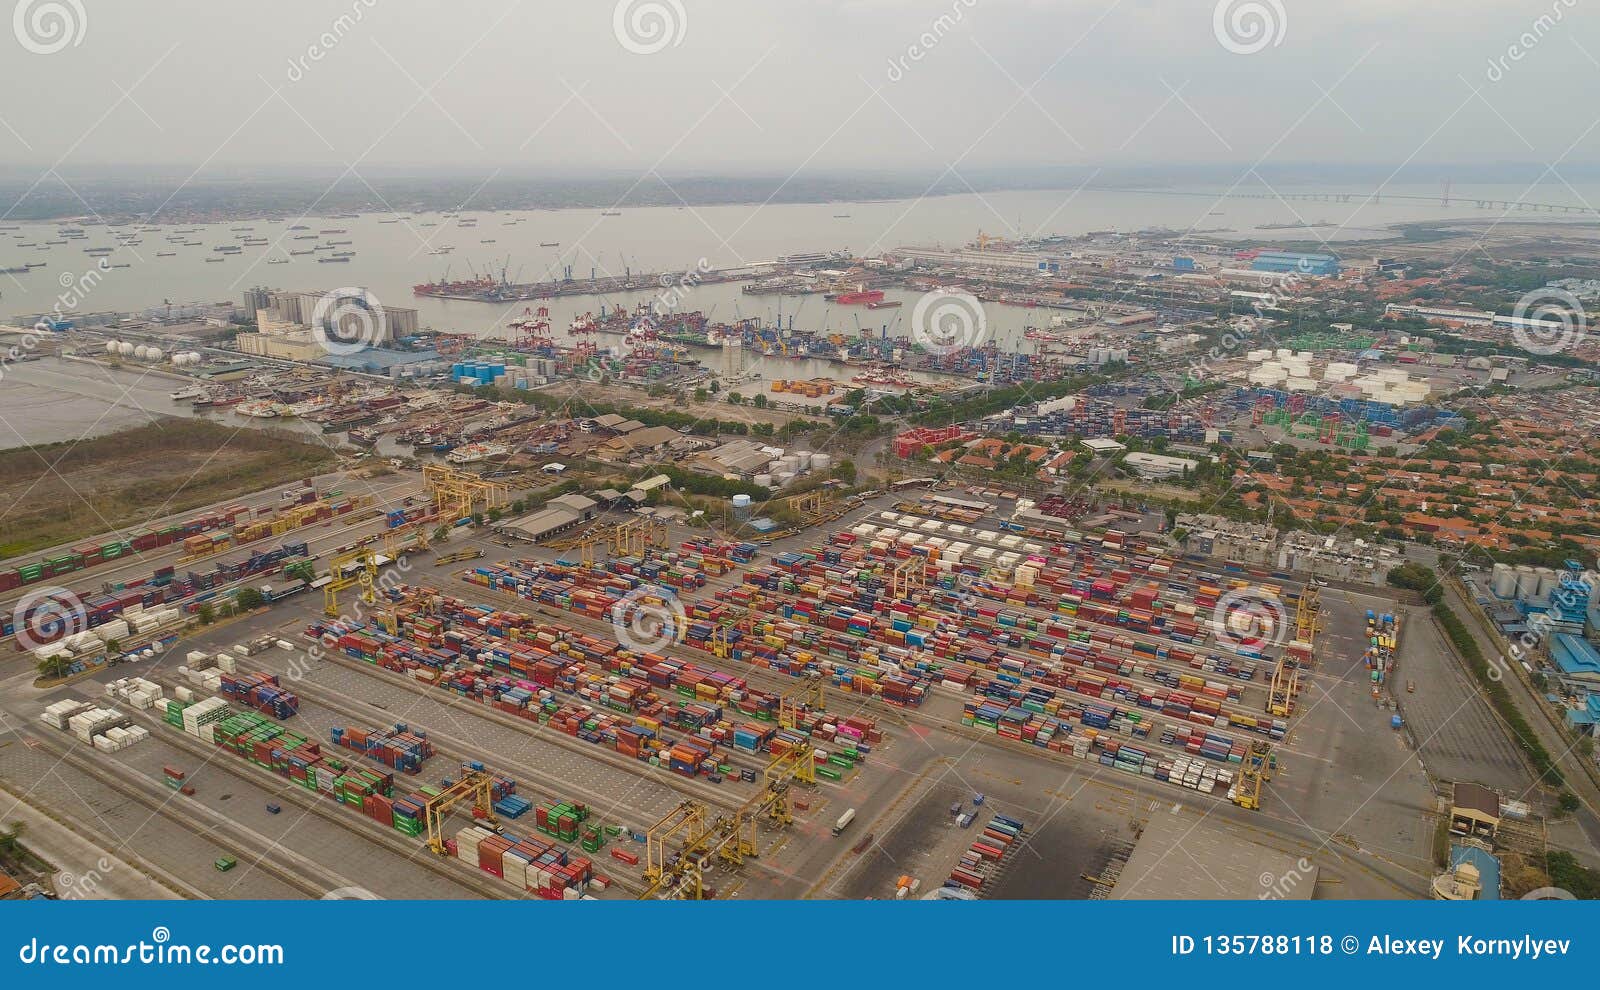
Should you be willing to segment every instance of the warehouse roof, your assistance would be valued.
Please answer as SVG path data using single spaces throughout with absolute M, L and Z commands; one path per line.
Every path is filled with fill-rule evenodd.
M 1498 820 L 1500 816 L 1500 799 L 1494 791 L 1480 784 L 1460 782 L 1455 785 L 1453 803 L 1454 807 L 1477 812 L 1489 818 Z
M 526 539 L 536 541 L 568 528 L 582 521 L 582 513 L 566 507 L 550 507 L 500 524 L 499 528 Z
M 1592 676 L 1600 675 L 1600 652 L 1596 651 L 1595 647 L 1581 637 L 1559 632 L 1555 637 L 1550 649 L 1550 655 L 1564 673 L 1570 676 Z
M 547 505 L 569 508 L 581 513 L 594 509 L 598 504 L 595 500 L 577 493 L 567 493 L 549 500 Z
M 1292 856 L 1245 839 L 1225 824 L 1162 811 L 1151 817 L 1109 897 L 1122 900 L 1240 900 L 1274 896 L 1279 899 L 1310 899 L 1316 886 L 1317 868 Z

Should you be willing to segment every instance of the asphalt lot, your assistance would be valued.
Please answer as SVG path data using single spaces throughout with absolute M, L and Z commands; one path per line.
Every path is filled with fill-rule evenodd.
M 1454 654 L 1427 609 L 1407 609 L 1401 632 L 1401 663 L 1393 688 L 1429 771 L 1439 780 L 1481 783 L 1508 795 L 1520 794 L 1532 784 L 1532 771 Z M 1415 691 L 1406 691 L 1407 684 L 1414 684 Z

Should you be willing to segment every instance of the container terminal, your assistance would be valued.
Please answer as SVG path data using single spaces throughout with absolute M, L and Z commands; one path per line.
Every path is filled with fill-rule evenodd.
M 786 536 L 738 541 L 630 511 L 607 510 L 553 538 L 529 539 L 527 515 L 484 526 L 447 525 L 510 500 L 506 485 L 445 465 L 401 473 L 359 499 L 306 487 L 261 496 L 302 508 L 238 568 L 209 531 L 117 551 L 91 568 L 88 544 L 47 564 L 61 601 L 34 598 L 7 636 L 66 663 L 62 687 L 6 695 L 17 744 L 0 759 L 0 783 L 181 896 L 314 897 L 354 889 L 385 897 L 1104 897 L 1150 818 L 1205 819 L 1218 844 L 1260 843 L 1284 856 L 1361 809 L 1362 791 L 1330 773 L 1334 763 L 1380 765 L 1395 749 L 1387 711 L 1317 704 L 1332 689 L 1349 705 L 1381 676 L 1404 676 L 1406 618 L 1375 593 L 1338 594 L 1280 572 L 1246 571 L 1172 552 L 1136 534 L 1028 526 L 1007 498 L 927 486 L 847 499 Z M 1344 848 L 1319 869 L 1363 896 L 1421 896 L 1428 878 Z M 1228 595 L 1284 603 L 1247 637 L 1213 623 Z M 242 588 L 259 589 L 255 609 L 198 630 L 184 618 Z M 230 506 L 169 527 L 226 526 Z M 1379 810 L 1393 821 L 1410 813 L 1399 800 Z M 72 609 L 60 640 L 38 643 Z
M 1082 307 L 1020 334 L 1029 352 L 990 342 L 943 351 L 888 332 L 849 334 L 613 304 L 559 327 L 547 307 L 530 308 L 493 341 L 427 330 L 404 308 L 385 309 L 378 364 L 342 365 L 305 352 L 316 293 L 247 292 L 255 329 L 224 342 L 197 320 L 116 316 L 54 331 L 23 366 L 161 369 L 174 413 L 331 440 L 341 468 L 27 553 L 0 566 L 0 611 L 17 670 L 1 694 L 0 787 L 57 842 L 89 843 L 163 896 L 195 898 L 1074 898 L 1423 897 L 1482 892 L 1482 878 L 1437 863 L 1440 844 L 1513 856 L 1582 837 L 1529 795 L 1530 771 L 1422 599 L 1385 578 L 1406 568 L 1391 549 L 1142 506 L 1139 496 L 1189 481 L 1219 443 L 1365 455 L 1378 442 L 1423 447 L 1464 420 L 1444 396 L 1503 367 L 1371 356 L 1393 336 L 1202 357 L 1213 380 L 1193 388 L 1201 300 L 1235 296 L 1226 265 L 1261 260 L 1201 257 L 1174 269 L 1205 274 L 1159 300 Z M 745 290 L 817 293 L 838 307 L 895 309 L 888 293 L 954 286 L 1035 309 L 1021 295 L 1117 281 L 1092 238 L 1080 244 L 905 250 L 884 260 L 820 257 L 747 279 Z M 850 380 L 789 374 L 766 385 L 744 430 L 647 424 L 618 413 L 573 417 L 559 389 L 589 385 L 672 404 L 730 374 L 702 359 L 706 349 L 865 368 Z M 868 403 L 903 399 L 906 411 L 1089 372 L 1076 391 L 880 438 L 881 488 L 839 481 L 837 453 L 750 431 L 750 424 L 824 426 Z M 1501 568 L 1490 593 L 1546 602 L 1574 582 Z M 1117 466 L 1115 493 L 1067 489 L 1075 464 Z M 1289 863 L 1264 890 L 1260 864 Z M 1272 492 L 1266 460 L 1245 462 Z

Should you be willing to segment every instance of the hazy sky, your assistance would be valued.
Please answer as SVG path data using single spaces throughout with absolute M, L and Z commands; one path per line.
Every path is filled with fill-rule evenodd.
M 944 0 L 454 0 L 285 0 L 19 0 L 11 31 L 0 30 L 0 166 L 70 170 L 121 164 L 177 166 L 428 165 L 483 171 L 499 167 L 576 171 L 601 166 L 640 170 L 930 168 L 1052 164 L 1313 162 L 1600 162 L 1600 16 L 1591 0 Z M 630 25 L 629 13 L 670 30 L 660 38 Z

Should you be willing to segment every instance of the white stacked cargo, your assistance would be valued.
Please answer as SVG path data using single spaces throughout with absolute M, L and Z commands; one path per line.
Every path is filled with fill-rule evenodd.
M 123 700 L 136 709 L 147 710 L 153 707 L 155 703 L 163 698 L 163 690 L 160 685 L 140 677 L 120 679 L 111 683 L 108 692 Z
M 67 636 L 59 642 L 77 656 L 98 653 L 103 647 L 102 641 L 93 633 L 86 631 Z
M 103 624 L 92 631 L 94 636 L 104 643 L 109 643 L 115 640 L 127 639 L 130 631 L 127 621 L 119 618 Z
M 189 688 L 182 685 L 174 686 L 173 692 L 173 696 L 176 700 L 185 704 L 189 704 L 195 702 L 195 693 Z
M 92 745 L 95 736 L 103 733 L 114 726 L 125 726 L 132 723 L 128 717 L 115 709 L 104 709 L 96 707 L 72 716 L 68 721 L 68 730 L 81 742 Z
M 67 729 L 71 718 L 92 708 L 92 705 L 74 700 L 63 700 L 46 707 L 40 716 L 41 720 L 52 727 L 62 731 Z
M 207 743 L 214 743 L 214 724 L 228 717 L 230 709 L 226 701 L 216 697 L 204 699 L 186 707 L 182 713 L 183 731 Z
M 93 737 L 93 745 L 97 750 L 108 753 L 115 752 L 125 749 L 139 741 L 139 737 L 123 727 L 113 726 L 103 733 Z
M 473 869 L 477 869 L 479 865 L 478 848 L 482 841 L 492 837 L 492 833 L 476 825 L 470 825 L 462 828 L 456 835 L 457 857 L 469 864 Z
M 70 660 L 74 655 L 71 649 L 62 642 L 58 642 L 38 647 L 32 651 L 36 661 L 44 661 L 57 659 Z
M 237 673 L 237 664 L 234 656 L 228 653 L 220 653 L 216 655 L 216 670 L 222 673 L 226 673 L 230 674 Z

